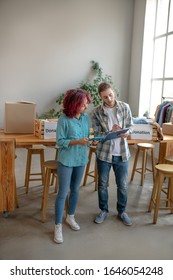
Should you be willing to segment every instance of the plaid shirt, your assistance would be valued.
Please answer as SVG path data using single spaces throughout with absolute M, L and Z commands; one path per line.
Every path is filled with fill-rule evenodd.
M 109 131 L 108 122 L 108 117 L 104 112 L 103 105 L 104 104 L 100 105 L 91 112 L 91 117 L 92 127 L 96 136 L 99 135 L 105 134 Z M 128 104 L 121 101 L 117 101 L 117 103 L 115 107 L 117 120 L 118 120 L 118 125 L 123 128 L 129 128 L 129 133 L 130 131 L 131 133 L 133 124 L 131 111 L 129 106 Z M 97 156 L 100 160 L 112 163 L 112 150 L 111 141 L 106 141 L 104 142 L 100 141 L 97 146 L 96 151 Z M 121 138 L 120 146 L 122 159 L 123 161 L 127 161 L 130 157 L 130 153 L 128 145 L 127 140 L 126 138 Z

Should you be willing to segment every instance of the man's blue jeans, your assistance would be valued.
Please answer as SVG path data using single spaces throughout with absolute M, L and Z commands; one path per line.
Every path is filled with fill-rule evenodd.
M 113 167 L 113 169 L 117 186 L 117 210 L 119 214 L 121 214 L 125 211 L 127 202 L 127 190 L 128 170 L 128 161 L 123 162 L 121 156 L 112 156 L 112 163 L 110 163 L 97 159 L 98 177 L 98 190 L 99 208 L 104 211 L 109 212 L 108 207 L 108 193 L 109 175 L 111 167 Z
M 55 206 L 55 224 L 62 224 L 62 220 L 63 216 L 65 201 L 68 194 L 68 192 L 70 192 L 69 197 L 69 203 L 68 214 L 72 216 L 75 212 L 75 210 L 77 205 L 79 193 L 80 184 L 82 179 L 85 168 L 85 166 L 73 167 L 64 166 L 64 165 L 59 162 L 58 161 L 58 166 L 57 170 L 59 186 L 58 194 L 56 199 Z

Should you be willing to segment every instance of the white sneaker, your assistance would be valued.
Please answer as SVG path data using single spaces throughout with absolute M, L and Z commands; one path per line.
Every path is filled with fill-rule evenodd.
M 54 241 L 57 243 L 63 243 L 62 227 L 62 224 L 57 224 L 56 226 L 55 224 L 54 235 Z
M 66 221 L 67 225 L 68 223 L 72 229 L 77 231 L 80 230 L 80 226 L 76 223 L 74 216 L 75 215 L 67 215 Z

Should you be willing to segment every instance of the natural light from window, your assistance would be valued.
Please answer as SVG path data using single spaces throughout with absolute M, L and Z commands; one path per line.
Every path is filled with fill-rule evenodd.
M 173 59 L 173 0 L 147 0 L 146 7 L 143 50 L 141 80 L 140 97 L 139 116 L 143 116 L 143 115 L 147 110 L 149 113 L 149 117 L 153 118 L 156 110 L 157 105 L 161 104 L 164 100 L 169 100 L 173 101 L 173 67 L 172 63 Z

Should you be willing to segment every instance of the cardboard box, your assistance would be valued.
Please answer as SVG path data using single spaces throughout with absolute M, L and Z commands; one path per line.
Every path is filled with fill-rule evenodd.
M 46 119 L 48 120 L 35 119 L 35 136 L 39 137 L 41 139 L 52 139 L 56 138 L 56 131 L 57 123 L 57 119 Z
M 31 102 L 25 101 L 21 101 L 19 102 L 6 102 L 5 105 L 4 127 L 4 132 L 7 133 L 23 133 L 34 134 L 34 121 L 36 117 L 36 104 Z
M 44 139 L 44 120 L 39 119 L 35 119 L 35 133 L 34 131 L 35 135 L 36 136 L 41 139 Z
M 163 123 L 162 126 L 162 130 L 163 134 L 173 135 L 173 125 L 170 121 L 169 123 Z
M 133 126 L 133 130 L 131 134 L 130 135 L 130 139 L 135 139 L 148 140 L 152 140 L 153 138 L 153 126 L 150 124 L 134 124 Z

